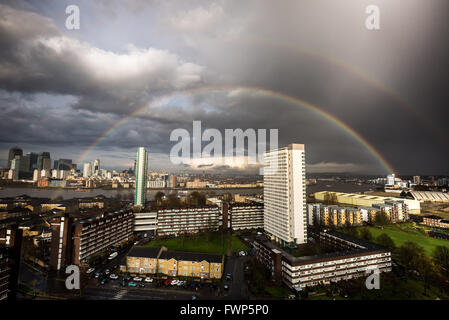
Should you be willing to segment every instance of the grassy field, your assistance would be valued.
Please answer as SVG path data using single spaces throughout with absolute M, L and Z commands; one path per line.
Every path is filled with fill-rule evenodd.
M 229 235 L 223 235 L 223 237 L 218 233 L 212 233 L 208 239 L 206 235 L 202 235 L 187 237 L 181 237 L 162 240 L 151 240 L 146 246 L 155 247 L 165 246 L 169 250 L 173 251 L 196 252 L 218 254 L 226 254 L 228 249 L 229 241 Z M 234 252 L 244 250 L 249 250 L 248 246 L 235 236 L 231 236 L 232 244 L 232 251 Z
M 411 223 L 406 223 L 404 224 L 395 224 L 384 226 L 383 229 L 376 227 L 367 227 L 370 231 L 374 238 L 377 238 L 380 234 L 385 233 L 391 237 L 395 243 L 396 247 L 401 246 L 404 242 L 409 241 L 415 242 L 423 248 L 427 254 L 432 255 L 434 248 L 439 245 L 446 246 L 449 248 L 449 241 L 442 240 L 429 237 L 424 234 L 424 228 L 420 226 L 413 227 Z M 359 232 L 363 226 L 358 228 Z

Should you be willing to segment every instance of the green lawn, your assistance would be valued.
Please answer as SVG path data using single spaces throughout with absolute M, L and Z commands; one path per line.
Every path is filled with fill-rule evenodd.
M 196 252 L 218 254 L 226 254 L 228 249 L 229 241 L 229 236 L 225 234 L 223 237 L 218 233 L 212 233 L 208 239 L 206 235 L 200 235 L 188 237 L 181 237 L 162 240 L 151 240 L 146 246 L 155 247 L 165 246 L 169 250 L 173 251 Z M 232 251 L 249 250 L 248 246 L 235 236 L 231 236 L 232 242 Z
M 293 293 L 291 290 L 282 286 L 268 286 L 264 288 L 265 292 L 274 297 L 278 299 L 283 299 L 287 296 Z
M 385 233 L 391 237 L 395 243 L 396 247 L 401 246 L 404 242 L 409 241 L 415 242 L 423 248 L 427 254 L 432 255 L 434 248 L 439 245 L 446 246 L 449 248 L 449 241 L 439 239 L 435 239 L 427 236 L 424 233 L 424 228 L 420 226 L 413 228 L 412 223 L 407 223 L 403 224 L 395 224 L 384 226 L 383 229 L 376 227 L 367 227 L 370 231 L 374 238 L 378 237 L 380 234 Z M 359 230 L 365 227 L 359 227 L 358 230 Z

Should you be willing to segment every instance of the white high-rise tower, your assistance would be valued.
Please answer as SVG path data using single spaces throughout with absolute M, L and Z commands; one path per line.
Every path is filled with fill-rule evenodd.
M 84 162 L 83 171 L 83 177 L 85 178 L 89 178 L 91 176 L 92 172 L 91 163 L 89 162 L 85 163 Z
M 146 198 L 146 186 L 147 182 L 148 162 L 148 153 L 144 147 L 139 147 L 137 154 L 136 165 L 136 180 L 135 199 L 134 204 L 137 206 L 145 206 Z
M 279 242 L 283 245 L 295 245 L 307 242 L 307 227 L 305 173 L 305 150 L 303 144 L 291 144 L 287 147 L 275 150 L 271 150 L 264 153 L 264 229 L 275 241 Z
M 100 167 L 100 160 L 96 159 L 94 162 L 93 166 L 92 173 L 94 176 L 98 176 L 99 175 Z

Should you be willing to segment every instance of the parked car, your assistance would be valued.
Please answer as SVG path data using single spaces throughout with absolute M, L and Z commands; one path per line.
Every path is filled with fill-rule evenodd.
M 96 278 L 94 279 L 98 279 L 101 275 L 101 273 L 100 272 L 96 272 L 94 277 Z
M 139 283 L 139 285 L 138 283 L 139 287 L 143 288 L 144 286 L 145 288 L 145 284 L 143 283 Z
M 110 279 L 115 280 L 119 278 L 118 275 L 114 274 L 111 274 L 109 277 Z
M 125 281 L 130 281 L 131 279 L 131 277 L 130 276 L 126 276 L 122 279 Z
M 231 273 L 226 273 L 226 280 L 231 281 L 232 279 L 232 277 Z
M 110 269 L 106 269 L 105 272 L 106 275 L 110 274 L 111 270 L 110 272 Z
M 118 256 L 118 254 L 119 253 L 115 252 L 111 254 L 110 255 L 108 258 L 108 260 L 111 260 Z
M 177 285 L 179 281 L 180 280 L 176 280 L 176 279 L 172 281 L 171 284 L 172 285 Z
M 171 284 L 171 280 L 165 280 L 164 282 L 164 286 L 165 285 L 167 286 Z
M 224 290 L 229 290 L 229 285 L 228 284 L 224 284 Z
M 144 281 L 148 283 L 152 283 L 153 281 L 153 279 L 151 277 L 147 277 L 147 279 L 146 277 Z
M 100 283 L 102 285 L 106 284 L 107 282 L 107 278 L 103 278 Z
M 126 282 L 123 280 L 119 282 L 119 285 L 123 287 L 126 286 Z
M 134 282 L 129 282 L 128 285 L 130 287 L 135 287 L 138 285 Z
M 96 268 L 90 268 L 85 272 L 88 274 L 92 273 L 95 269 Z
M 137 276 L 133 278 L 133 281 L 137 282 L 141 282 L 142 280 L 142 278 Z

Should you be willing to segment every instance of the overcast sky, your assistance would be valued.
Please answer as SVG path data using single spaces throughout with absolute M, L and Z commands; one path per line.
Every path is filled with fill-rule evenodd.
M 100 158 L 104 167 L 122 169 L 132 166 L 138 145 L 148 147 L 150 154 L 150 170 L 182 170 L 170 163 L 168 155 L 174 143 L 169 140 L 172 130 L 182 127 L 192 132 L 192 121 L 201 119 L 203 128 L 216 128 L 223 132 L 225 128 L 279 129 L 279 146 L 291 143 L 305 143 L 308 172 L 336 172 L 386 174 L 385 168 L 361 143 L 340 126 L 305 107 L 272 96 L 238 88 L 254 87 L 273 91 L 306 101 L 331 114 L 345 123 L 372 145 L 399 174 L 449 174 L 448 76 L 449 46 L 447 41 L 449 2 L 445 0 L 423 0 L 255 1 L 230 0 L 222 1 L 160 1 L 128 0 L 76 1 L 72 0 L 0 1 L 0 166 L 6 166 L 8 148 L 18 145 L 26 152 L 50 151 L 53 159 L 72 158 L 75 163 Z M 380 30 L 372 31 L 365 28 L 365 9 L 370 3 L 380 7 Z M 80 30 L 66 30 L 66 6 L 76 4 L 80 9 Z M 84 156 L 84 151 L 118 121 L 142 107 L 142 112 L 121 125 Z M 214 171 L 239 170 L 251 173 L 252 168 L 233 168 L 213 167 Z

